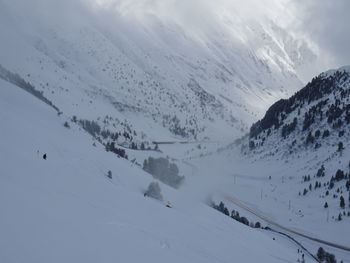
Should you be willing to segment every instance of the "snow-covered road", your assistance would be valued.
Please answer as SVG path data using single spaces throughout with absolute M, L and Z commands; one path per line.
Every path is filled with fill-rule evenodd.
M 281 229 L 297 235 L 303 237 L 321 244 L 344 250 L 350 252 L 350 247 L 348 247 L 344 245 L 338 244 L 324 240 L 310 236 L 287 227 L 280 224 L 274 221 L 251 208 L 245 205 L 234 197 L 226 195 L 227 194 L 222 194 L 223 198 L 228 201 L 250 213 L 253 214 L 268 223 L 277 227 Z

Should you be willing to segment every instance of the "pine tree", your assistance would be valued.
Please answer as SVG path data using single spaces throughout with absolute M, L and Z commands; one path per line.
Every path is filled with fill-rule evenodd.
M 324 208 L 328 208 L 328 203 L 326 202 L 325 201 Z
M 327 253 L 327 257 L 326 262 L 329 263 L 336 263 L 337 262 L 335 256 L 332 254 Z
M 343 210 L 345 207 L 345 201 L 343 196 L 340 196 L 340 206 Z
M 325 251 L 321 246 L 318 250 L 317 255 L 317 259 L 318 257 L 319 261 L 323 262 L 325 259 L 326 253 Z
M 319 177 L 324 177 L 325 175 L 325 169 L 323 165 L 322 165 L 320 169 L 318 169 L 316 176 Z
M 344 150 L 343 142 L 339 142 L 338 145 L 338 150 L 336 151 L 341 152 Z
M 112 179 L 112 172 L 109 170 L 107 174 L 107 177 L 111 179 Z

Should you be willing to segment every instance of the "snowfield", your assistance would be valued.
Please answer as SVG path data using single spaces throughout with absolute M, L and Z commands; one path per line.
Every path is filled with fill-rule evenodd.
M 166 15 L 152 11 L 107 8 L 109 1 L 49 0 L 0 0 L 0 263 L 186 262 L 190 263 L 269 262 L 317 262 L 314 256 L 321 245 L 277 227 L 271 221 L 307 235 L 345 246 L 350 244 L 348 191 L 344 176 L 329 193 L 325 192 L 337 169 L 342 169 L 348 174 L 350 155 L 350 132 L 341 125 L 350 124 L 350 79 L 332 70 L 322 74 L 330 84 L 334 73 L 339 79 L 339 90 L 326 93 L 331 98 L 312 110 L 323 97 L 307 102 L 303 99 L 289 112 L 280 112 L 271 119 L 282 124 L 284 128 L 267 131 L 256 125 L 257 136 L 247 136 L 252 124 L 260 119 L 271 104 L 282 98 L 287 98 L 303 86 L 302 80 L 319 57 L 313 45 L 305 39 L 299 39 L 268 15 L 247 16 L 239 9 L 225 10 L 220 6 L 211 10 L 209 24 L 204 21 L 187 21 L 175 14 Z M 336 255 L 338 261 L 350 262 L 350 252 L 322 245 L 327 251 Z M 335 131 L 324 140 L 313 130 L 331 128 Z M 342 109 L 333 107 L 331 123 L 323 116 L 334 102 Z M 302 117 L 310 112 L 308 131 L 302 130 Z M 240 223 L 233 209 L 250 222 L 251 226 Z M 219 213 L 220 201 L 224 201 L 229 216 Z M 316 173 L 323 163 L 326 176 L 316 179 Z M 339 208 L 340 194 L 345 196 L 346 207 Z M 306 138 L 314 136 L 311 147 L 303 145 Z M 151 191 L 164 198 L 150 198 Z M 338 151 L 340 137 L 345 148 Z M 344 213 L 342 220 L 338 220 L 339 213 Z M 262 228 L 253 226 L 260 221 Z M 349 66 L 341 69 L 349 72 Z
M 178 191 L 161 184 L 162 193 L 166 201 L 170 201 L 174 208 L 167 208 L 164 203 L 143 197 L 143 192 L 152 180 L 151 176 L 129 162 L 105 151 L 98 143 L 94 147 L 92 138 L 77 127 L 65 128 L 63 124 L 65 116 L 58 117 L 55 111 L 32 96 L 13 85 L 0 80 L 0 116 L 2 127 L 0 142 L 0 206 L 1 210 L 0 225 L 0 261 L 5 263 L 10 262 L 114 262 L 118 261 L 129 262 L 230 262 L 237 260 L 248 262 L 295 262 L 297 247 L 288 242 L 277 242 L 263 232 L 245 226 L 222 215 L 191 195 L 186 190 Z M 108 170 L 112 171 L 113 179 L 109 180 L 106 176 Z M 42 153 L 47 153 L 47 161 L 42 158 Z

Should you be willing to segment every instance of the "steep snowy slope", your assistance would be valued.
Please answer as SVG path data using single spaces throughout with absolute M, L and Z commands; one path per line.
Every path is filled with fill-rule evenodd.
M 0 148 L 0 211 L 0 262 L 85 262 L 231 262 L 235 260 L 247 262 L 294 262 L 296 258 L 296 246 L 281 238 L 277 242 L 260 230 L 253 229 L 232 221 L 209 207 L 199 200 L 194 199 L 185 191 L 171 189 L 161 184 L 162 193 L 165 201 L 169 200 L 174 208 L 167 208 L 164 203 L 143 196 L 143 191 L 153 179 L 137 166 L 107 151 L 98 143 L 94 146 L 92 137 L 76 125 L 72 125 L 69 129 L 63 126 L 65 115 L 58 116 L 56 111 L 42 101 L 14 85 L 0 79 L 0 119 L 1 125 Z M 112 171 L 113 179 L 106 177 L 108 170 Z M 48 154 L 46 161 L 41 157 L 44 153 Z
M 289 96 L 302 85 L 296 73 L 298 68 L 316 57 L 305 42 L 294 38 L 268 18 L 246 19 L 239 15 L 239 7 L 235 13 L 220 12 L 208 30 L 203 31 L 191 30 L 191 26 L 146 13 L 139 16 L 123 15 L 93 8 L 77 1 L 2 0 L 0 4 L 0 34 L 1 38 L 0 63 L 2 67 L 31 83 L 68 116 L 98 122 L 112 131 L 124 132 L 121 123 L 127 122 L 137 134 L 136 142 L 175 138 L 230 140 L 243 134 L 268 106 L 279 98 Z M 104 120 L 110 117 L 114 119 L 107 124 Z
M 221 157 L 227 158 L 225 164 L 215 165 L 212 156 L 210 165 L 214 167 L 221 167 L 221 173 L 230 176 L 221 188 L 222 191 L 241 201 L 249 207 L 276 222 L 301 233 L 347 247 L 350 242 L 349 236 L 350 216 L 350 179 L 349 175 L 350 145 L 350 67 L 344 67 L 339 69 L 326 72 L 319 75 L 289 99 L 279 101 L 270 107 L 263 119 L 255 123 L 250 130 L 250 134 L 228 150 L 221 152 Z M 342 250 L 336 249 L 295 236 L 308 246 L 316 253 L 317 247 L 322 246 L 336 255 L 338 259 L 349 260 L 349 253 Z M 249 212 L 243 211 L 246 213 L 254 218 Z

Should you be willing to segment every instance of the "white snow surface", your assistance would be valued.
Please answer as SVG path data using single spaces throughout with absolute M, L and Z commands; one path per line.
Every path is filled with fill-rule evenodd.
M 316 196 L 309 197 L 310 204 L 296 195 L 301 188 L 300 177 L 305 167 L 314 173 L 317 161 L 311 169 L 307 163 L 308 151 L 301 157 L 302 161 L 286 164 L 276 159 L 265 163 L 241 157 L 233 151 L 202 157 L 247 132 L 250 125 L 263 115 L 268 106 L 278 99 L 287 97 L 302 86 L 297 70 L 315 56 L 306 43 L 293 37 L 268 18 L 247 21 L 237 13 L 221 13 L 211 30 L 195 34 L 187 27 L 154 15 L 144 15 L 139 19 L 89 8 L 77 1 L 3 0 L 0 4 L 0 66 L 29 82 L 64 113 L 60 116 L 51 108 L 30 94 L 0 78 L 0 119 L 1 125 L 0 148 L 0 262 L 26 262 L 30 263 L 65 262 L 294 262 L 301 258 L 297 253 L 297 246 L 285 238 L 243 225 L 209 207 L 207 202 L 208 198 L 220 198 L 220 193 L 230 194 L 286 225 L 322 238 L 345 244 L 350 241 L 340 233 L 349 221 L 329 222 L 330 230 L 324 229 L 324 212 Z M 105 128 L 115 132 L 123 123 L 137 132 L 135 141 L 190 140 L 210 140 L 211 144 L 169 145 L 160 146 L 163 152 L 126 150 L 131 162 L 106 151 L 102 145 L 70 120 L 72 116 L 97 122 Z M 164 203 L 142 196 L 150 182 L 155 181 L 150 174 L 143 171 L 139 165 L 149 156 L 168 157 L 180 167 L 180 174 L 186 177 L 184 185 L 178 191 L 160 182 Z M 171 131 L 176 122 L 190 134 L 185 138 Z M 315 219 L 310 213 L 299 214 L 310 208 L 319 216 Z M 281 183 L 281 174 L 290 180 L 289 184 Z M 291 211 L 286 209 L 286 202 L 293 199 Z M 341 161 L 344 165 L 349 154 L 344 154 Z M 68 130 L 63 125 L 66 120 L 71 126 Z M 112 180 L 105 175 L 112 170 Z M 318 248 L 310 243 L 312 253 Z M 172 208 L 165 207 L 167 202 L 171 202 Z M 258 219 L 243 213 L 249 219 Z M 262 188 L 264 195 L 262 201 L 260 194 Z M 265 181 L 272 174 L 272 181 Z M 313 262 L 307 255 L 307 262 Z M 43 160 L 44 152 L 48 158 Z
M 64 116 L 59 117 L 52 109 L 21 89 L 1 80 L 0 85 L 0 119 L 2 129 L 0 139 L 0 211 L 0 262 L 25 262 L 29 263 L 52 262 L 209 262 L 231 262 L 238 259 L 247 262 L 293 262 L 296 257 L 296 248 L 292 245 L 273 241 L 271 237 L 258 230 L 247 227 L 217 212 L 198 199 L 191 197 L 186 189 L 177 191 L 161 184 L 162 193 L 166 201 L 170 201 L 174 208 L 167 208 L 164 203 L 143 197 L 143 192 L 152 180 L 151 176 L 129 162 L 105 151 L 99 144 L 95 147 L 90 136 L 76 126 L 67 129 L 63 126 Z M 109 180 L 106 176 L 108 170 L 112 171 L 113 179 Z M 47 161 L 42 158 L 43 153 L 47 153 Z

